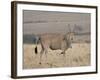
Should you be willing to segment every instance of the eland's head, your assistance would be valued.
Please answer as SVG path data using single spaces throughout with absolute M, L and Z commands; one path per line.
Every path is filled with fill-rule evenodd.
M 67 44 L 69 48 L 73 48 L 72 47 L 71 43 L 73 42 L 75 33 L 74 34 L 74 30 L 71 30 L 70 24 L 68 24 L 68 31 L 65 35 L 65 39 Z

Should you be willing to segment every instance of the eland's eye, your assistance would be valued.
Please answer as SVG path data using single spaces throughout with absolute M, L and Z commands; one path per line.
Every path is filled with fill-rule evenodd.
M 73 38 L 70 39 L 73 40 Z

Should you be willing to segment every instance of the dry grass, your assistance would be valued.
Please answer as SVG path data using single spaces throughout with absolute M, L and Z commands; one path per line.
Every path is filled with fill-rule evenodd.
M 61 53 L 61 50 L 52 50 L 48 49 L 47 59 L 44 53 L 42 57 L 42 64 L 39 64 L 40 58 L 39 59 L 40 55 L 39 53 L 36 55 L 34 51 L 34 49 L 36 45 L 32 44 L 24 44 L 24 52 L 23 67 L 25 69 L 40 68 L 44 68 L 59 67 L 69 67 L 82 66 L 86 66 L 90 65 L 90 44 L 88 43 L 73 43 L 72 46 L 72 48 L 69 48 L 66 52 L 66 57 L 62 56 L 64 55 L 59 53 Z M 39 51 L 40 53 L 41 48 L 40 44 L 39 46 L 38 44 L 38 53 Z

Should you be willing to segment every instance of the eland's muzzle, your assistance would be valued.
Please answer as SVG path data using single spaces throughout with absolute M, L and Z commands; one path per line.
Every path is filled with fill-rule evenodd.
M 70 44 L 69 48 L 72 48 L 72 45 Z

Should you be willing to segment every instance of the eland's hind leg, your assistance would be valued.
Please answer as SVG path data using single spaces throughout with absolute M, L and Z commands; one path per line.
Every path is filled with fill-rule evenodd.
M 48 55 L 48 51 L 49 50 L 45 49 L 45 61 L 48 65 L 48 58 L 47 53 Z
M 42 49 L 40 53 L 40 60 L 39 64 L 42 64 L 42 58 L 44 52 L 45 54 L 45 61 L 47 64 L 47 50 L 45 49 L 46 50 Z
M 40 53 L 40 60 L 39 64 L 41 64 L 42 60 L 42 56 L 44 52 L 44 49 L 42 49 Z

